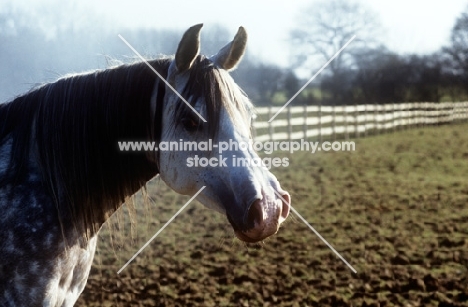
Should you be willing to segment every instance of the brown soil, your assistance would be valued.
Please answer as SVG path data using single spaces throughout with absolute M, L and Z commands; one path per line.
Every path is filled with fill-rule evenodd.
M 151 198 L 149 206 L 137 205 L 136 222 L 128 223 L 128 215 L 115 219 L 102 230 L 95 262 L 86 287 L 76 306 L 468 306 L 468 124 L 418 129 L 371 137 L 357 141 L 355 153 L 311 153 L 277 154 L 289 157 L 290 167 L 274 169 L 283 186 L 291 192 L 293 205 L 314 227 L 357 271 L 356 275 L 293 214 L 275 236 L 261 244 L 247 245 L 235 239 L 225 217 L 196 204 L 192 204 L 118 276 L 117 271 L 189 198 L 172 193 L 158 180 L 148 186 Z

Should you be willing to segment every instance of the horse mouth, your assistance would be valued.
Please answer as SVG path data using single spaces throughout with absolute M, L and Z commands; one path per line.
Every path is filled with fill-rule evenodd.
M 236 231 L 235 229 L 235 234 L 237 238 L 244 242 L 249 243 L 255 243 L 263 241 L 266 238 L 270 236 L 275 234 L 278 231 L 275 231 L 275 232 L 265 236 L 253 238 L 248 236 L 246 233 L 247 232 L 240 231 Z
M 290 204 L 289 202 L 290 198 L 289 194 L 283 195 L 283 196 L 287 203 L 286 203 L 279 199 L 275 201 L 275 211 L 268 214 L 264 211 L 264 204 L 260 199 L 253 202 L 249 209 L 247 217 L 243 224 L 247 226 L 243 229 L 227 214 L 228 219 L 234 230 L 234 232 L 237 238 L 247 243 L 257 243 L 277 233 L 281 224 L 288 216 L 290 209 Z

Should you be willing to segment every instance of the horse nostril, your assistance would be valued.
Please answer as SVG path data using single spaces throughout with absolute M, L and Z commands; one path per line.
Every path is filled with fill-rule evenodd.
M 288 217 L 290 210 L 291 199 L 289 194 L 286 194 L 282 195 L 282 207 L 281 216 L 284 220 L 285 219 Z
M 261 224 L 263 221 L 263 211 L 260 202 L 260 200 L 255 200 L 252 204 L 249 209 L 248 215 L 248 219 L 247 224 L 250 226 L 254 227 L 257 225 Z

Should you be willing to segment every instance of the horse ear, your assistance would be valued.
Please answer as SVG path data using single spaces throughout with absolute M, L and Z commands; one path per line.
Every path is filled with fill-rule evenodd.
M 240 61 L 244 54 L 247 42 L 247 33 L 244 27 L 239 27 L 237 34 L 235 36 L 233 41 L 229 43 L 220 50 L 216 55 L 212 57 L 213 62 L 219 67 L 229 71 L 234 69 Z
M 178 72 L 183 72 L 189 69 L 192 65 L 196 57 L 199 53 L 200 49 L 200 31 L 204 24 L 198 24 L 189 28 L 184 34 L 178 46 L 177 51 L 175 55 L 175 61 Z

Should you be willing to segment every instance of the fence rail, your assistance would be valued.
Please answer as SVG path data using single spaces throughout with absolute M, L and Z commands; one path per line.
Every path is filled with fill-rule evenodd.
M 378 105 L 320 106 L 288 107 L 277 117 L 273 121 L 267 122 L 281 107 L 263 107 L 257 108 L 257 117 L 254 121 L 254 135 L 256 141 L 279 140 L 286 140 L 329 137 L 335 138 L 340 135 L 347 137 L 359 137 L 368 133 L 377 133 L 384 130 L 401 129 L 405 127 L 442 124 L 468 120 L 468 102 L 426 103 L 410 103 Z

